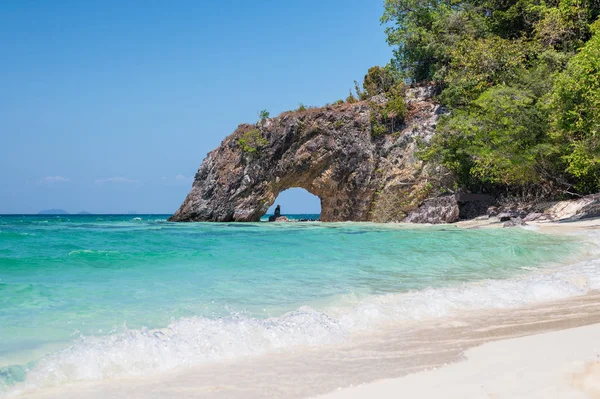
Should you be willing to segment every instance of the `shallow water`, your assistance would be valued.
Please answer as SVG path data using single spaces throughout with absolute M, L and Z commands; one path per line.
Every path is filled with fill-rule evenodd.
M 564 263 L 582 250 L 582 243 L 569 238 L 539 234 L 519 229 L 460 229 L 452 226 L 416 227 L 351 223 L 273 223 L 169 224 L 164 215 L 106 216 L 80 216 L 0 216 L 0 388 L 9 391 L 24 384 L 41 387 L 75 381 L 137 375 L 282 350 L 298 345 L 321 345 L 341 342 L 350 334 L 393 321 L 446 315 L 457 309 L 512 306 L 561 295 L 579 289 L 547 276 L 510 280 L 536 269 Z

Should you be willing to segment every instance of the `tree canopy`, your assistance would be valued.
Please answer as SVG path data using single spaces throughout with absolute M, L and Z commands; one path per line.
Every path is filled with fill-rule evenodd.
M 439 86 L 439 100 L 447 109 L 430 144 L 421 151 L 424 159 L 441 164 L 456 173 L 460 185 L 473 190 L 487 190 L 497 188 L 517 189 L 525 186 L 550 187 L 553 193 L 567 192 L 583 194 L 600 190 L 600 22 L 595 23 L 600 13 L 600 0 L 386 0 L 382 21 L 385 25 L 388 43 L 394 47 L 394 57 L 387 69 L 393 69 L 399 78 L 411 83 L 429 83 Z

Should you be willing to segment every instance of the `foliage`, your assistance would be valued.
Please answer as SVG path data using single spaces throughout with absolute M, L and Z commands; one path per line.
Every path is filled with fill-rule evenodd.
M 406 89 L 403 83 L 396 85 L 389 89 L 386 95 L 388 100 L 385 106 L 385 110 L 389 117 L 394 119 L 396 121 L 403 121 L 406 116 L 407 112 L 407 107 L 406 103 L 405 94 Z
M 468 109 L 458 111 L 453 115 L 442 119 L 440 126 L 440 133 L 433 138 L 431 145 L 422 153 L 425 159 L 436 159 L 450 169 L 456 171 L 464 186 L 471 186 L 476 182 L 505 185 L 523 185 L 540 181 L 548 155 L 554 152 L 547 142 L 547 116 L 534 97 L 529 91 L 501 85 L 487 90 L 478 97 Z
M 344 100 L 342 99 L 340 99 L 336 101 L 332 104 L 335 106 L 341 105 L 344 104 Z
M 356 97 L 355 97 L 351 91 L 350 91 L 349 95 L 346 99 L 346 102 L 350 104 L 356 103 L 358 101 Z
M 244 134 L 241 138 L 238 139 L 238 143 L 241 147 L 244 153 L 255 153 L 261 148 L 269 144 L 269 141 L 263 137 L 262 132 L 258 129 L 252 129 Z
M 600 37 L 593 34 L 599 30 L 600 1 L 592 0 L 386 0 L 382 22 L 386 27 L 387 41 L 394 49 L 394 58 L 389 66 L 396 70 L 395 75 L 409 82 L 433 83 L 440 89 L 439 101 L 446 107 L 447 113 L 439 122 L 436 133 L 430 143 L 422 148 L 421 155 L 424 159 L 440 163 L 456 173 L 461 185 L 473 189 L 515 188 L 534 185 L 557 187 L 566 192 L 573 189 L 582 194 L 600 190 Z M 381 70 L 373 68 L 363 86 L 363 93 L 380 90 Z
M 368 94 L 362 89 L 361 88 L 358 82 L 355 79 L 354 84 L 356 95 L 356 97 L 361 101 L 368 99 Z
M 354 81 L 354 89 L 356 93 L 356 97 L 354 97 L 351 89 L 349 99 L 351 99 L 365 100 L 377 95 L 387 93 L 395 86 L 402 83 L 400 76 L 391 64 L 384 67 L 376 66 L 369 68 L 369 69 L 363 80 L 362 89 L 357 81 Z
M 297 109 L 295 110 L 298 111 L 306 111 L 308 109 L 303 103 L 299 103 L 299 105 Z
M 371 133 L 373 137 L 376 137 L 388 133 L 388 129 L 385 125 L 380 122 L 375 118 L 371 118 Z
M 456 47 L 450 52 L 451 59 L 445 81 L 446 88 L 442 94 L 442 101 L 446 104 L 454 107 L 468 104 L 475 99 L 488 88 L 496 84 L 504 84 L 512 81 L 521 73 L 525 72 L 525 60 L 524 43 L 519 40 L 511 41 L 496 36 L 472 42 L 466 39 L 458 43 Z
M 383 94 L 389 92 L 396 84 L 398 80 L 396 73 L 390 65 L 383 67 L 375 66 L 370 68 L 364 78 L 363 83 L 363 90 L 365 98 L 369 98 L 379 94 Z
M 385 95 L 387 100 L 385 104 L 381 105 L 374 102 L 370 103 L 371 111 L 371 130 L 374 137 L 391 132 L 395 132 L 403 123 L 407 113 L 407 108 L 405 98 L 405 87 L 403 83 L 401 83 L 389 88 Z
M 536 0 L 386 0 L 382 21 L 386 26 L 387 42 L 395 47 L 393 63 L 403 76 L 414 82 L 435 81 L 445 85 L 446 75 L 455 68 L 452 64 L 457 54 L 455 50 L 459 46 L 467 52 L 482 46 L 478 41 L 492 38 L 535 43 L 541 50 L 551 48 L 562 51 L 573 51 L 589 38 L 589 24 L 598 17 L 600 10 L 600 3 L 593 0 L 551 0 L 547 2 Z
M 270 113 L 265 109 L 259 111 L 259 119 L 261 122 L 269 118 L 270 117 Z
M 566 70 L 558 76 L 551 98 L 550 107 L 552 111 L 552 136 L 561 149 L 561 159 L 567 172 L 574 178 L 576 188 L 582 191 L 600 191 L 600 33 L 596 33 L 587 43 L 578 54 L 571 59 Z

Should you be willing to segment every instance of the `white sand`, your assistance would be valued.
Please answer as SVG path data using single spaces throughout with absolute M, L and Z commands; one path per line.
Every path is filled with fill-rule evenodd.
M 466 351 L 466 360 L 436 369 L 408 375 L 401 378 L 385 380 L 350 388 L 341 389 L 319 397 L 320 399 L 397 398 L 580 398 L 600 398 L 600 323 L 582 327 L 487 343 Z

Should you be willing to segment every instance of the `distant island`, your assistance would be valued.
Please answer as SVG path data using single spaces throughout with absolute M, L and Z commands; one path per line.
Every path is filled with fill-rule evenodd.
M 76 214 L 80 215 L 91 215 L 92 213 L 85 211 L 81 211 Z
M 70 213 L 62 209 L 49 209 L 47 210 L 43 210 L 38 213 L 40 215 L 66 215 Z

